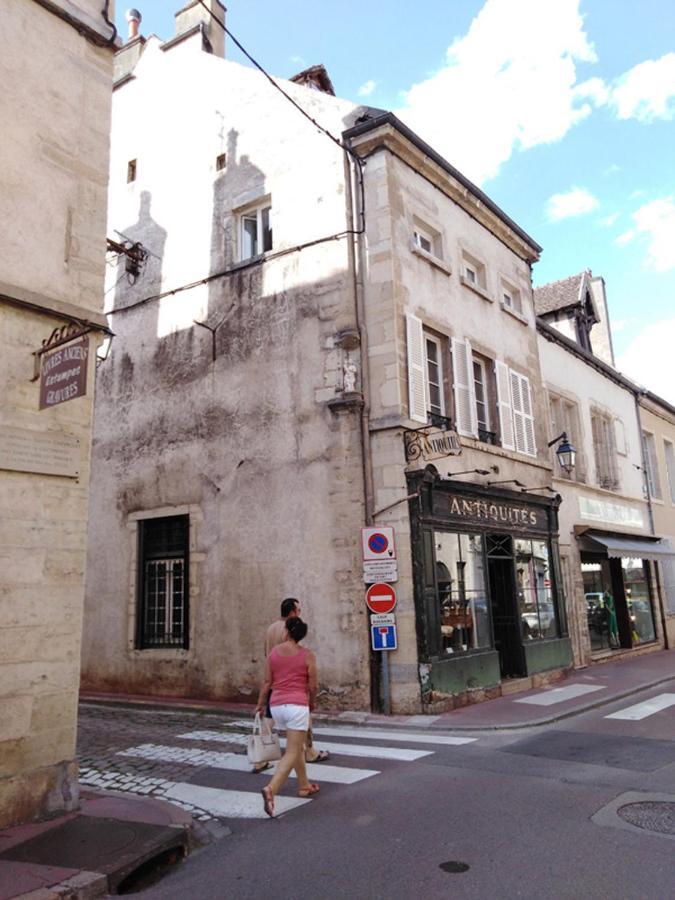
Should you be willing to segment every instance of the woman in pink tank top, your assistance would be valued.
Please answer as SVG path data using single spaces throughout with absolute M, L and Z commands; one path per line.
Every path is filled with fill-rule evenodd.
M 291 771 L 295 769 L 299 797 L 308 797 L 319 792 L 319 785 L 308 781 L 305 763 L 305 749 L 310 711 L 314 709 L 317 689 L 317 674 L 315 653 L 299 646 L 307 633 L 307 625 L 298 617 L 288 618 L 286 624 L 288 638 L 285 642 L 274 647 L 267 658 L 265 681 L 260 692 L 256 712 L 264 713 L 266 699 L 271 689 L 270 707 L 277 730 L 285 730 L 287 743 L 285 751 L 270 782 L 262 791 L 265 812 L 270 816 L 274 817 L 274 798 L 286 781 Z

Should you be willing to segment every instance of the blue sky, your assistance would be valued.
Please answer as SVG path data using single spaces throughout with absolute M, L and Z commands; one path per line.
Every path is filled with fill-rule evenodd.
M 675 4 L 670 0 L 512 0 L 428 0 L 421 9 L 399 0 L 378 3 L 293 0 L 228 0 L 227 26 L 269 72 L 286 78 L 319 61 L 326 66 L 339 96 L 392 110 L 485 191 L 545 249 L 534 271 L 535 286 L 588 269 L 605 278 L 618 365 L 627 374 L 675 404 Z M 171 38 L 180 0 L 139 0 L 143 34 Z M 117 1 L 118 28 L 125 35 L 124 5 Z M 244 61 L 231 43 L 225 50 L 228 58 Z

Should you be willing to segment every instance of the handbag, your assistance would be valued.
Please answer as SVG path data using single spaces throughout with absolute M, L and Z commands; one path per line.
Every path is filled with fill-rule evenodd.
M 280 760 L 281 756 L 281 751 L 278 734 L 272 731 L 267 721 L 262 720 L 260 714 L 256 713 L 253 726 L 253 733 L 249 736 L 247 750 L 248 760 L 255 765 L 265 762 Z

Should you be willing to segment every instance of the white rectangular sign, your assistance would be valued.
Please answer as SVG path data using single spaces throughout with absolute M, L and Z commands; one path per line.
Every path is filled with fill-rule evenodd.
M 372 626 L 396 625 L 395 613 L 391 613 L 370 613 L 370 622 Z
M 362 539 L 363 561 L 395 559 L 396 555 L 394 532 L 394 528 L 390 526 L 378 526 L 362 528 Z
M 393 560 L 368 560 L 363 562 L 363 579 L 365 583 L 370 584 L 378 582 L 392 583 L 398 581 L 398 569 L 397 562 L 394 558 Z

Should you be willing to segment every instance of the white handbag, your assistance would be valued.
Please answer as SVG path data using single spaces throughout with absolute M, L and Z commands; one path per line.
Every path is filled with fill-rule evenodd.
M 247 751 L 248 760 L 255 765 L 265 762 L 280 760 L 281 756 L 281 751 L 278 734 L 272 731 L 268 720 L 263 720 L 258 712 L 256 713 L 253 728 L 253 733 L 249 737 Z

